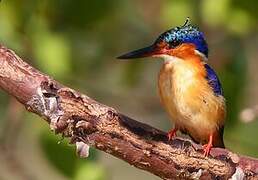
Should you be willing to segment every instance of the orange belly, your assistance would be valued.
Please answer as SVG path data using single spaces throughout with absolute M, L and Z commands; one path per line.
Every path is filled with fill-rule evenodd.
M 207 81 L 203 75 L 202 70 L 203 69 L 197 68 L 186 62 L 182 60 L 177 60 L 164 63 L 159 75 L 159 91 L 162 102 L 165 108 L 169 115 L 170 119 L 174 122 L 176 127 L 182 131 L 186 132 L 196 141 L 203 143 L 207 142 L 210 134 L 218 133 L 220 127 L 222 127 L 224 123 L 225 111 L 225 102 L 223 96 L 216 96 L 213 92 Z

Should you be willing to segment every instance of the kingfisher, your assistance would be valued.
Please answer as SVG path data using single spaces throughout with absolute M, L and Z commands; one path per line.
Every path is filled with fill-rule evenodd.
M 161 102 L 168 114 L 170 119 L 174 124 L 174 128 L 170 130 L 167 134 L 169 140 L 176 136 L 176 132 L 179 130 L 183 133 L 188 134 L 194 141 L 203 145 L 204 156 L 208 156 L 212 147 L 219 147 L 224 148 L 223 135 L 226 112 L 226 106 L 221 84 L 215 72 L 207 62 L 208 58 L 208 47 L 203 33 L 189 22 L 189 18 L 188 17 L 184 24 L 181 26 L 173 28 L 161 34 L 150 46 L 133 51 L 130 52 L 118 57 L 118 59 L 131 59 L 149 57 L 156 57 L 165 59 L 158 76 L 158 86 Z

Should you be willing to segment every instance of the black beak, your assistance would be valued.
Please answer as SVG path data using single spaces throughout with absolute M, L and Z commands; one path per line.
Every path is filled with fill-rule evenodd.
M 121 59 L 128 59 L 141 58 L 148 57 L 152 56 L 156 54 L 156 49 L 154 45 L 153 45 L 140 49 L 127 53 L 116 58 Z

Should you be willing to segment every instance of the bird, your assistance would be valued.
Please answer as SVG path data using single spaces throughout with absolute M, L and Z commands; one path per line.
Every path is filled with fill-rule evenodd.
M 150 46 L 129 52 L 118 57 L 118 59 L 132 59 L 150 57 L 156 57 L 156 59 L 164 59 L 162 66 L 158 76 L 158 89 L 161 102 L 174 126 L 167 134 L 168 140 L 171 140 L 175 137 L 178 130 L 185 134 L 188 134 L 193 140 L 195 142 L 203 145 L 202 147 L 204 156 L 210 155 L 211 148 L 216 147 L 225 148 L 223 138 L 224 127 L 226 115 L 226 101 L 224 97 L 221 83 L 215 71 L 208 63 L 208 45 L 204 36 L 204 33 L 199 30 L 199 28 L 191 24 L 189 18 L 187 18 L 184 24 L 170 29 L 161 34 Z

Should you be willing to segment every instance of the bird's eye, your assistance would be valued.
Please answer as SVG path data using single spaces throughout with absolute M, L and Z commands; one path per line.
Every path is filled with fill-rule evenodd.
M 177 40 L 174 40 L 170 42 L 169 45 L 170 48 L 174 48 L 181 44 L 181 42 Z

